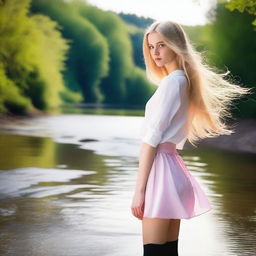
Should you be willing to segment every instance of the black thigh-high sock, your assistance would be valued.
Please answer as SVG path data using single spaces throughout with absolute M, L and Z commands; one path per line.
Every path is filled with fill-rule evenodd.
M 167 241 L 165 244 L 165 254 L 163 255 L 170 256 L 178 256 L 178 238 L 177 240 L 171 241 Z
M 143 245 L 144 251 L 143 256 L 165 256 L 166 244 L 167 243 L 160 244 L 148 243 L 150 244 L 145 244 Z

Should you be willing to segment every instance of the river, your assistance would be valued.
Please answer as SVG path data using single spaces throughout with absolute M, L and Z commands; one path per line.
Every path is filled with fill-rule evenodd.
M 94 114 L 70 113 L 24 119 L 0 127 L 0 255 L 32 256 L 142 256 L 143 251 L 141 221 L 132 215 L 130 207 L 137 174 L 140 143 L 139 131 L 142 123 L 142 116 L 121 114 Z M 255 255 L 256 211 L 256 196 L 255 154 L 245 153 L 237 153 L 208 147 L 188 148 L 185 144 L 184 150 L 179 151 L 190 171 L 196 178 L 209 198 L 213 206 L 213 210 L 189 220 L 182 219 L 179 238 L 179 256 L 251 256 Z

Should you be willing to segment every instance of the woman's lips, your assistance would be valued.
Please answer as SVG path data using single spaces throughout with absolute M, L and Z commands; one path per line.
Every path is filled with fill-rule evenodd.
M 161 58 L 157 58 L 154 60 L 161 60 Z

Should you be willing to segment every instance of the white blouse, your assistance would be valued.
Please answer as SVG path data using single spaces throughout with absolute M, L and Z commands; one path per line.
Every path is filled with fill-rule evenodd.
M 187 131 L 186 127 L 188 119 L 188 83 L 184 70 L 177 69 L 172 72 L 163 78 L 155 92 L 147 102 L 145 106 L 145 115 L 141 129 L 141 133 L 142 141 L 156 148 L 159 143 L 170 142 L 176 144 L 176 149 L 182 149 L 187 139 Z

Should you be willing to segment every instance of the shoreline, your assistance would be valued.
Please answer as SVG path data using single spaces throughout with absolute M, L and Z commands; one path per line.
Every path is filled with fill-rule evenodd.
M 229 126 L 233 128 L 234 133 L 229 135 L 221 135 L 217 137 L 213 138 L 206 138 L 199 141 L 195 144 L 199 147 L 209 147 L 226 150 L 232 152 L 251 153 L 256 154 L 256 120 L 251 118 L 252 119 L 237 119 L 230 122 Z M 19 116 L 11 114 L 0 114 L 0 132 L 1 130 L 1 125 L 15 123 L 23 120 L 32 119 L 39 117 L 45 117 L 54 115 L 55 114 L 35 111 L 37 112 L 31 112 L 26 115 L 19 115 Z M 196 148 L 187 141 L 184 146 L 184 149 L 192 149 Z
M 206 138 L 201 140 L 197 143 L 198 147 L 202 146 L 225 150 L 232 152 L 243 153 L 249 153 L 256 154 L 256 119 L 238 119 L 229 124 L 234 132 L 229 135 L 221 135 L 217 137 L 213 138 Z M 187 148 L 194 148 L 190 143 Z
M 24 120 L 37 118 L 42 117 L 52 116 L 54 114 L 44 112 L 36 111 L 32 111 L 25 115 L 3 114 L 0 113 L 0 127 L 1 125 L 2 124 L 15 123 L 15 122 Z

